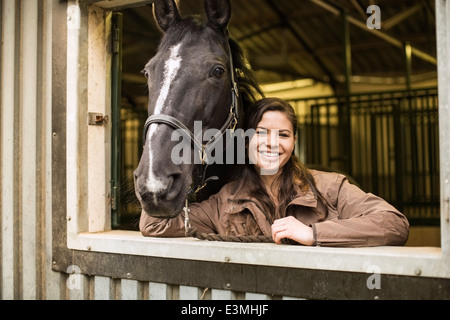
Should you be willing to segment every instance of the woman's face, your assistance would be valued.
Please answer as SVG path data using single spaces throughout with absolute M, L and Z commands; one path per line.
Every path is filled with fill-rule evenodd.
M 261 175 L 274 175 L 287 163 L 291 156 L 294 149 L 296 136 L 294 132 L 292 123 L 284 113 L 279 111 L 268 111 L 263 114 L 261 121 L 257 125 L 255 134 L 250 141 L 249 146 L 249 156 L 250 162 L 258 168 Z

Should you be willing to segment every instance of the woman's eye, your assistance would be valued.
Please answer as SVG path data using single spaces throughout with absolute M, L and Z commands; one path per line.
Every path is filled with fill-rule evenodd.
M 212 70 L 211 75 L 218 79 L 220 79 L 223 75 L 225 71 L 222 67 L 216 67 Z

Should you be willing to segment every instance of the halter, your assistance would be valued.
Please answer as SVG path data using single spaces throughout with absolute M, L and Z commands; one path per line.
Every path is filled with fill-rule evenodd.
M 239 94 L 237 84 L 235 80 L 235 73 L 230 45 L 228 44 L 231 74 L 231 81 L 232 101 L 229 114 L 225 122 L 219 131 L 205 144 L 204 144 L 179 120 L 172 116 L 164 114 L 155 114 L 148 117 L 144 125 L 143 137 L 144 145 L 149 127 L 153 123 L 166 124 L 175 129 L 181 129 L 182 134 L 190 140 L 195 150 L 199 152 L 202 168 L 201 168 L 198 181 L 196 185 L 190 187 L 187 195 L 191 195 L 195 194 L 204 187 L 205 187 L 208 181 L 217 180 L 218 176 L 212 176 L 206 179 L 206 173 L 208 165 L 207 156 L 209 151 L 213 149 L 215 145 L 220 139 L 229 127 L 233 133 L 238 121 L 238 102 Z M 187 208 L 187 198 L 186 200 L 186 210 Z

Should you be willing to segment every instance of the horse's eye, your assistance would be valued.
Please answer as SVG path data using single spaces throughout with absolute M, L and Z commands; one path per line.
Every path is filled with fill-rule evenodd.
M 145 70 L 145 69 L 141 71 L 147 79 L 149 78 L 149 74 L 147 70 Z
M 218 79 L 220 79 L 221 78 L 225 71 L 222 67 L 216 67 L 212 70 L 211 75 L 217 78 Z

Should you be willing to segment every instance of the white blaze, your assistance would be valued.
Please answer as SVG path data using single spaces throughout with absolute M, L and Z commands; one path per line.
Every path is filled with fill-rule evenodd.
M 165 62 L 164 71 L 164 78 L 163 82 L 156 104 L 154 114 L 161 114 L 164 108 L 169 92 L 171 85 L 177 74 L 181 64 L 182 59 L 178 54 L 181 44 L 180 42 L 179 44 L 171 47 L 170 50 L 170 55 L 169 59 Z M 149 150 L 149 176 L 147 182 L 147 187 L 150 192 L 158 193 L 160 191 L 164 188 L 164 183 L 157 178 L 153 169 L 153 152 L 158 152 L 150 147 Z M 147 141 L 151 141 L 152 137 L 156 133 L 158 128 L 158 124 L 155 123 L 151 124 L 147 134 Z M 156 203 L 156 197 L 155 200 Z

